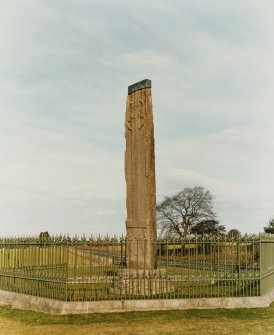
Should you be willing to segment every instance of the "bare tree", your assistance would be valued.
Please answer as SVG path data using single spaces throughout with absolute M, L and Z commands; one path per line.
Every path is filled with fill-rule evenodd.
M 213 197 L 209 191 L 200 186 L 196 186 L 192 188 L 186 188 L 171 197 L 166 197 L 161 203 L 157 205 L 157 222 L 162 234 L 168 236 L 172 236 L 185 237 L 189 235 L 191 229 L 194 225 L 206 220 L 215 220 L 216 215 L 213 209 Z

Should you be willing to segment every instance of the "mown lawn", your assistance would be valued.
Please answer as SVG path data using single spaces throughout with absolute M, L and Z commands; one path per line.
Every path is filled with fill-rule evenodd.
M 274 302 L 269 308 L 253 309 L 235 309 L 227 310 L 223 309 L 207 310 L 180 310 L 144 312 L 137 312 L 79 315 L 54 316 L 45 314 L 28 311 L 22 311 L 5 307 L 0 307 L 0 335 L 43 335 L 48 334 L 85 335 L 122 334 L 120 335 L 143 334 L 155 335 L 172 334 L 176 335 L 181 334 L 246 334 L 274 334 Z

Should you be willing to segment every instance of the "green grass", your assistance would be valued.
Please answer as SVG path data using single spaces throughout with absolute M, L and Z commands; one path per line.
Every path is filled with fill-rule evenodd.
M 206 335 L 210 334 L 225 335 L 233 335 L 237 334 L 246 335 L 274 335 L 274 303 L 268 308 L 241 309 L 185 310 L 153 311 L 145 312 L 132 312 L 99 314 L 69 315 L 57 316 L 29 311 L 25 311 L 4 307 L 0 308 L 0 335 L 45 335 L 52 334 L 57 335 L 61 334 L 72 335 L 136 335 L 179 335 L 184 334 L 191 335 L 198 334 Z
M 269 308 L 255 309 L 239 309 L 227 310 L 223 309 L 207 310 L 181 310 L 119 313 L 56 316 L 33 312 L 13 309 L 6 307 L 0 308 L 0 335 L 44 335 L 48 334 L 61 335 L 126 335 L 147 334 L 151 335 L 212 334 L 243 334 L 270 334 L 274 335 L 274 303 Z M 66 291 L 64 284 L 44 283 L 38 286 L 38 282 L 25 279 L 18 279 L 15 285 L 14 278 L 7 280 L 18 288 L 30 289 L 29 295 L 35 289 L 42 296 L 55 297 L 56 289 L 63 298 L 68 293 L 68 298 L 72 300 L 82 300 L 84 290 L 86 300 L 104 300 L 108 298 L 108 288 L 111 283 L 95 284 L 70 284 L 70 290 Z M 214 285 L 209 282 L 199 282 L 175 281 L 171 284 L 175 287 L 174 298 L 191 297 L 195 293 L 197 297 L 207 294 L 218 296 L 226 295 L 225 290 L 229 290 L 231 295 L 239 294 L 239 287 L 234 287 L 233 279 L 227 287 L 228 282 L 220 281 Z M 118 270 L 117 266 L 101 265 L 102 259 L 98 258 L 98 265 L 95 258 L 92 266 L 83 267 L 71 268 L 69 273 L 73 276 L 87 276 L 92 273 L 95 277 L 105 276 L 108 271 Z M 172 276 L 180 275 L 203 276 L 206 271 L 195 269 L 188 269 L 172 267 L 167 269 L 167 274 Z M 76 258 L 78 264 L 90 265 L 85 255 L 69 250 L 69 258 L 71 265 Z M 57 276 L 61 275 L 64 270 L 58 268 L 54 270 Z M 49 248 L 44 252 L 50 254 Z M 165 298 L 164 294 L 158 298 Z M 43 271 L 49 270 L 41 270 L 41 276 Z
M 273 302 L 269 308 L 249 308 L 227 309 L 198 309 L 180 310 L 133 312 L 114 313 L 80 314 L 82 315 L 73 314 L 58 316 L 60 315 L 53 315 L 37 312 L 15 309 L 8 307 L 0 307 L 0 317 L 8 318 L 13 320 L 22 322 L 26 324 L 39 325 L 59 324 L 68 325 L 80 325 L 93 324 L 107 322 L 127 322 L 148 321 L 154 318 L 159 318 L 171 321 L 186 318 L 190 320 L 200 319 L 213 320 L 224 318 L 244 321 L 249 320 L 273 320 L 273 327 L 274 325 L 274 304 Z
M 207 310 L 180 310 L 118 313 L 74 315 L 55 316 L 29 311 L 25 311 L 4 307 L 0 308 L 0 335 L 46 335 L 50 334 L 59 335 L 134 335 L 138 334 L 143 335 L 179 335 L 183 334 L 192 335 L 205 335 L 209 334 L 226 335 L 259 335 L 274 335 L 274 303 L 269 308 L 253 309 L 237 309 L 227 310 L 223 309 Z

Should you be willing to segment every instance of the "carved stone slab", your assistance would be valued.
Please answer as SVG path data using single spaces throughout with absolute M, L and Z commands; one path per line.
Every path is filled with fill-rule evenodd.
M 154 137 L 154 130 L 152 109 L 151 88 L 151 81 L 147 79 L 129 86 L 128 91 L 125 120 L 125 134 L 126 140 L 125 163 L 125 175 L 127 187 L 127 198 L 126 202 L 127 208 L 127 215 L 126 224 L 128 241 L 132 241 L 128 243 L 127 257 L 129 266 L 133 268 L 140 268 L 144 267 L 148 269 L 155 269 L 155 256 L 156 248 L 152 240 L 156 238 L 156 195 L 155 172 Z M 142 238 L 147 240 L 142 242 L 135 240 Z

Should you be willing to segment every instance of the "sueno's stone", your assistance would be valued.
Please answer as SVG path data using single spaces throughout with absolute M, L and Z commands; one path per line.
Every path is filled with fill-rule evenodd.
M 155 172 L 154 133 L 151 92 L 151 81 L 146 79 L 130 86 L 129 86 L 126 106 L 125 125 L 126 150 L 125 153 L 125 175 L 127 187 L 127 198 L 126 202 L 127 212 L 126 226 L 127 232 L 127 267 L 135 269 L 156 269 L 156 227 L 156 195 Z

